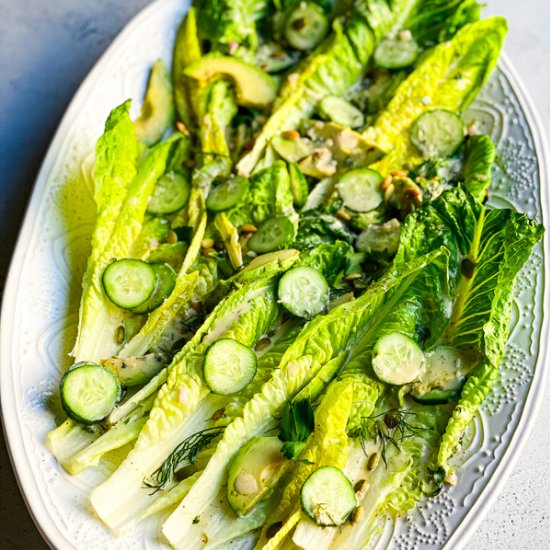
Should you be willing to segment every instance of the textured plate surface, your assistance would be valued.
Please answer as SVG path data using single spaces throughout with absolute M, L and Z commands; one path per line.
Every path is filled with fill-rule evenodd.
M 115 539 L 90 512 L 87 497 L 89 489 L 105 478 L 112 466 L 108 461 L 74 478 L 60 468 L 44 446 L 45 435 L 54 426 L 55 394 L 61 371 L 68 365 L 67 355 L 75 338 L 81 278 L 88 253 L 94 213 L 91 184 L 81 173 L 111 108 L 129 97 L 137 101 L 143 94 L 149 68 L 159 56 L 169 61 L 175 29 L 187 6 L 180 0 L 160 0 L 147 8 L 128 25 L 89 75 L 72 102 L 53 141 L 38 178 L 15 253 L 4 295 L 0 341 L 1 391 L 3 415 L 10 452 L 25 499 L 41 532 L 52 547 L 87 549 L 159 548 L 157 522 L 153 520 L 122 539 Z M 388 523 L 386 530 L 376 546 L 409 549 L 463 546 L 504 483 L 530 427 L 544 389 L 544 367 L 549 325 L 543 318 L 543 306 L 548 297 L 548 236 L 544 237 L 518 278 L 509 351 L 494 388 L 469 431 L 455 460 L 459 465 L 459 484 L 422 505 L 406 519 Z M 491 135 L 499 150 L 499 161 L 495 171 L 490 203 L 496 207 L 513 207 L 548 225 L 548 211 L 546 157 L 540 124 L 514 72 L 504 58 L 466 117 Z

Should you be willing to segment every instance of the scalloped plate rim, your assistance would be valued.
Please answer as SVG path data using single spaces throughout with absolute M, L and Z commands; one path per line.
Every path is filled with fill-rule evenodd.
M 16 305 L 16 296 L 19 289 L 18 276 L 26 259 L 26 253 L 36 221 L 34 214 L 43 200 L 49 178 L 69 130 L 91 90 L 106 66 L 130 33 L 163 4 L 176 3 L 175 0 L 156 0 L 133 17 L 117 36 L 94 66 L 78 89 L 65 112 L 54 136 L 36 179 L 12 259 L 3 295 L 0 330 L 0 385 L 3 427 L 6 438 L 6 443 L 17 482 L 32 519 L 47 544 L 52 548 L 66 548 L 73 543 L 64 536 L 50 517 L 34 477 L 29 471 L 31 464 L 25 451 L 25 438 L 19 430 L 17 396 L 6 390 L 12 388 L 13 373 L 10 369 L 13 333 L 12 326 L 8 322 Z M 445 544 L 445 548 L 462 548 L 479 525 L 503 488 L 519 456 L 532 428 L 542 401 L 548 376 L 543 366 L 548 359 L 548 342 L 550 335 L 550 320 L 546 315 L 542 322 L 539 344 L 539 354 L 530 387 L 519 422 L 511 438 L 509 446 L 484 490 L 480 492 L 461 522 L 457 525 Z M 546 183 L 550 183 L 547 164 L 548 148 L 542 124 L 532 101 L 509 59 L 503 51 L 499 61 L 499 68 L 505 73 L 519 99 L 532 134 L 541 181 L 542 222 L 547 224 L 549 219 L 549 198 Z M 550 230 L 544 234 L 542 245 L 545 266 L 543 305 L 550 307 Z M 179 8 L 185 9 L 179 1 Z

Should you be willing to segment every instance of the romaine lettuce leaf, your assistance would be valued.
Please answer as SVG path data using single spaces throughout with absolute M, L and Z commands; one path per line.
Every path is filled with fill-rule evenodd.
M 442 478 L 453 471 L 448 462 L 458 447 L 461 437 L 480 406 L 490 391 L 493 383 L 498 375 L 498 368 L 488 361 L 484 361 L 472 371 L 462 391 L 458 404 L 454 410 L 440 442 L 435 471 L 442 471 Z
M 495 17 L 466 25 L 449 41 L 438 45 L 432 51 L 398 88 L 393 98 L 374 124 L 365 131 L 364 136 L 383 150 L 388 151 L 387 156 L 373 166 L 384 175 L 396 170 L 401 170 L 406 163 L 414 165 L 421 162 L 418 152 L 409 139 L 409 129 L 413 122 L 424 112 L 437 108 L 460 112 L 464 110 L 473 100 L 489 76 L 497 61 L 507 29 L 506 19 Z
M 82 359 L 89 360 L 94 358 L 85 356 L 89 351 L 84 348 L 86 339 L 82 333 L 89 329 L 83 327 L 87 322 L 87 315 L 84 310 L 104 307 L 102 295 L 97 293 L 95 287 L 105 265 L 96 266 L 109 242 L 121 210 L 127 197 L 129 188 L 137 172 L 138 155 L 140 148 L 135 133 L 135 129 L 129 115 L 130 101 L 127 101 L 111 112 L 106 122 L 104 133 L 97 142 L 93 176 L 95 189 L 94 196 L 97 208 L 97 215 L 91 242 L 91 252 L 83 279 L 83 292 L 79 312 L 79 332 L 72 354 L 76 360 Z
M 442 338 L 443 343 L 474 353 L 480 362 L 467 381 L 442 442 L 439 466 L 447 470 L 446 461 L 451 455 L 469 421 L 488 392 L 504 355 L 509 332 L 514 284 L 517 274 L 529 257 L 533 247 L 541 237 L 544 228 L 524 215 L 508 209 L 488 209 L 461 187 L 444 193 L 435 201 L 407 219 L 396 261 L 406 260 L 444 243 L 448 245 L 451 270 L 449 282 L 452 311 Z
M 188 11 L 181 23 L 176 34 L 174 45 L 172 65 L 172 78 L 174 86 L 174 101 L 178 118 L 184 125 L 188 131 L 195 131 L 195 116 L 194 107 L 197 102 L 197 88 L 189 84 L 183 74 L 185 68 L 198 60 L 201 56 L 201 47 L 197 28 L 196 9 L 192 6 Z
M 429 46 L 449 39 L 462 27 L 479 19 L 481 5 L 475 0 L 423 0 L 422 9 L 415 12 L 405 21 L 402 28 L 410 30 L 416 41 L 423 46 Z
M 92 265 L 109 241 L 117 218 L 128 192 L 128 188 L 136 174 L 140 149 L 133 124 L 129 116 L 131 101 L 128 100 L 112 111 L 106 121 L 104 134 L 100 137 L 97 143 L 93 175 L 95 189 L 94 196 L 97 208 L 96 226 L 92 238 L 92 251 L 90 261 Z
M 197 11 L 198 28 L 202 39 L 208 40 L 213 48 L 221 53 L 247 57 L 255 50 L 258 44 L 255 21 L 261 16 L 267 6 L 267 2 L 263 0 L 196 0 L 194 4 Z
M 343 271 L 347 264 L 347 256 L 353 253 L 353 248 L 348 243 L 336 240 L 333 244 L 325 243 L 305 251 L 299 257 L 295 265 L 297 267 L 303 265 L 314 268 L 322 273 L 329 285 L 333 285 L 338 275 Z
M 118 470 L 92 493 L 92 503 L 96 511 L 107 524 L 117 531 L 125 529 L 131 516 L 149 505 L 148 495 L 143 493 L 143 481 L 160 466 L 181 440 L 198 430 L 220 405 L 215 399 L 206 402 L 200 411 L 196 409 L 209 391 L 202 379 L 202 363 L 204 352 L 211 343 L 221 337 L 233 338 L 248 346 L 253 346 L 270 328 L 279 312 L 273 276 L 250 283 L 235 291 L 219 304 L 194 336 L 176 356 L 169 368 L 167 381 L 159 390 L 155 403 L 133 449 Z M 197 410 L 193 420 L 189 417 Z
M 104 269 L 114 258 L 124 258 L 130 255 L 134 243 L 141 231 L 148 200 L 157 180 L 164 172 L 174 145 L 179 138 L 174 137 L 152 148 L 141 165 L 135 177 L 129 185 L 125 198 L 112 229 L 109 239 L 95 260 L 92 255 L 93 267 L 84 279 L 80 313 L 79 329 L 75 347 L 72 353 L 76 361 L 86 360 L 95 361 L 116 355 L 120 345 L 115 336 L 118 327 L 124 324 L 127 314 L 113 304 L 104 294 L 101 279 Z
M 233 225 L 224 212 L 221 212 L 214 217 L 214 224 L 224 244 L 231 264 L 234 269 L 239 269 L 243 264 L 243 255 L 241 246 L 239 242 L 239 234 L 237 228 Z
M 235 95 L 230 83 L 226 80 L 217 80 L 200 88 L 197 101 L 197 117 L 199 125 L 198 135 L 202 152 L 198 155 L 199 167 L 193 172 L 193 184 L 207 193 L 210 185 L 215 178 L 228 176 L 231 171 L 231 156 L 226 134 L 228 127 L 237 111 Z
M 444 341 L 461 349 L 473 349 L 486 356 L 493 365 L 497 366 L 503 356 L 508 335 L 511 301 L 515 277 L 530 255 L 532 248 L 541 237 L 543 230 L 542 226 L 530 220 L 524 215 L 508 209 L 490 209 L 484 206 L 465 190 L 458 188 L 444 193 L 431 204 L 409 217 L 405 222 L 395 263 L 406 261 L 435 247 L 444 245 L 449 251 L 449 295 L 453 303 L 450 324 L 445 328 Z
M 155 249 L 164 241 L 170 229 L 170 223 L 168 219 L 157 216 L 147 215 L 144 220 L 141 231 L 133 245 L 131 255 L 133 258 L 144 259 Z
M 296 224 L 297 216 L 293 206 L 293 197 L 290 186 L 290 180 L 286 164 L 282 161 L 275 161 L 272 165 L 254 174 L 250 179 L 250 185 L 242 200 L 226 214 L 234 225 L 239 226 L 250 223 L 258 225 L 270 218 L 283 215 L 288 217 Z
M 496 149 L 489 135 L 474 135 L 466 140 L 464 150 L 463 168 L 464 186 L 475 198 L 481 201 L 485 198 L 491 183 L 491 170 L 496 157 Z
M 163 531 L 173 545 L 177 547 L 183 544 L 192 545 L 201 540 L 203 526 L 194 525 L 193 519 L 211 506 L 214 502 L 228 462 L 235 452 L 251 437 L 262 433 L 272 425 L 274 416 L 283 405 L 313 378 L 323 365 L 342 352 L 360 327 L 365 331 L 374 330 L 379 315 L 383 316 L 385 309 L 377 310 L 385 301 L 389 291 L 399 286 L 440 255 L 442 251 L 438 250 L 391 271 L 375 283 L 358 299 L 335 308 L 326 315 L 316 317 L 307 324 L 296 340 L 285 353 L 278 368 L 268 382 L 246 403 L 241 416 L 229 424 L 203 474 L 165 525 Z M 391 300 L 384 307 L 392 308 Z
M 410 0 L 396 0 L 389 4 L 383 0 L 361 1 L 343 25 L 339 19 L 334 21 L 332 34 L 316 48 L 297 72 L 293 72 L 281 89 L 280 100 L 276 100 L 275 109 L 257 137 L 253 148 L 237 165 L 239 172 L 245 175 L 252 173 L 262 156 L 267 145 L 272 138 L 284 131 L 297 128 L 302 119 L 310 117 L 320 99 L 327 95 L 343 95 L 362 75 L 378 41 L 398 22 L 413 4 Z
M 300 456 L 300 461 L 295 462 L 289 473 L 288 481 L 282 492 L 281 498 L 277 506 L 267 519 L 258 543 L 258 547 L 271 548 L 277 548 L 284 540 L 288 532 L 304 517 L 299 501 L 301 487 L 310 474 L 319 467 L 329 465 L 341 468 L 345 465 L 348 454 L 348 438 L 346 428 L 351 409 L 354 392 L 352 381 L 348 379 L 331 383 L 314 414 L 315 425 L 314 430 L 307 442 L 306 448 Z M 282 527 L 273 538 L 269 539 L 265 536 L 267 529 L 271 524 L 282 522 Z

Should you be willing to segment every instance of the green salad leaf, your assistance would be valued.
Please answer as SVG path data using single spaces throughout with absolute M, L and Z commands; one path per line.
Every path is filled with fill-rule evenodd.
M 444 109 L 457 112 L 463 111 L 473 100 L 489 76 L 497 61 L 507 29 L 506 19 L 496 17 L 469 24 L 460 29 L 452 39 L 436 46 L 409 76 L 398 88 L 393 98 L 374 124 L 365 131 L 365 137 L 375 143 L 389 154 L 373 166 L 384 175 L 396 170 L 402 170 L 406 163 L 416 166 L 422 162 L 417 150 L 409 139 L 409 130 L 412 124 L 421 114 L 434 109 Z
M 464 186 L 475 198 L 481 201 L 485 198 L 491 183 L 491 170 L 496 158 L 496 149 L 489 135 L 474 135 L 465 141 L 463 165 L 464 180 Z

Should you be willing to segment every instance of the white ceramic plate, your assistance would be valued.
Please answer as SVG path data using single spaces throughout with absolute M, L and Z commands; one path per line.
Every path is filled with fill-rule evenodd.
M 90 512 L 87 500 L 89 489 L 105 477 L 112 466 L 107 462 L 74 478 L 60 468 L 44 446 L 46 433 L 55 426 L 51 403 L 75 336 L 80 285 L 92 228 L 94 207 L 90 185 L 81 179 L 80 166 L 92 149 L 110 110 L 127 98 L 142 98 L 149 68 L 159 56 L 169 61 L 176 26 L 188 7 L 180 0 L 160 0 L 145 9 L 121 33 L 84 82 L 67 111 L 40 171 L 16 250 L 4 294 L 0 345 L 2 411 L 12 461 L 23 493 L 34 520 L 48 543 L 56 549 L 131 548 L 160 548 L 155 536 L 159 526 L 154 520 L 121 539 L 114 538 Z M 512 336 L 498 382 L 469 431 L 468 442 L 455 459 L 462 465 L 458 485 L 425 503 L 407 519 L 389 523 L 377 546 L 409 549 L 462 546 L 482 518 L 503 485 L 533 422 L 544 387 L 544 364 L 548 339 L 548 321 L 543 319 L 543 305 L 548 296 L 548 233 L 545 242 L 538 245 L 519 277 L 514 308 Z M 496 207 L 511 206 L 548 225 L 547 173 L 545 149 L 540 124 L 518 79 L 505 58 L 466 116 L 479 120 L 483 130 L 490 133 L 498 147 L 500 161 L 494 175 L 491 202 Z

